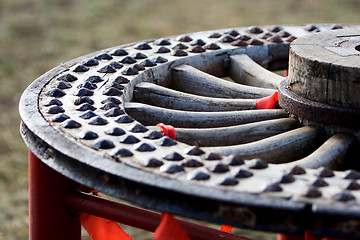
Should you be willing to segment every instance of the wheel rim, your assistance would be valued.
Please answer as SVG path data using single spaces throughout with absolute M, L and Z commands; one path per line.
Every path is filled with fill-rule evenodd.
M 360 174 L 352 170 L 341 172 L 333 171 L 327 168 L 310 169 L 336 162 L 353 143 L 355 137 L 344 134 L 336 134 L 327 141 L 326 147 L 338 152 L 337 158 L 331 160 L 319 151 L 309 158 L 304 158 L 321 145 L 322 131 L 315 127 L 302 127 L 281 110 L 261 110 L 262 114 L 253 114 L 254 99 L 272 94 L 275 90 L 264 89 L 260 93 L 250 88 L 252 100 L 244 101 L 238 100 L 235 109 L 242 106 L 250 110 L 231 112 L 194 113 L 194 109 L 183 109 L 190 106 L 185 103 L 182 110 L 171 110 L 148 106 L 133 100 L 148 103 L 155 96 L 153 92 L 163 86 L 198 94 L 199 87 L 182 89 L 182 84 L 174 84 L 174 79 L 196 75 L 208 79 L 203 72 L 222 77 L 228 69 L 237 69 L 230 64 L 241 62 L 253 66 L 256 72 L 259 68 L 251 59 L 273 70 L 286 68 L 289 42 L 300 36 L 316 31 L 332 29 L 335 25 L 317 25 L 315 29 L 305 26 L 271 26 L 231 29 L 196 33 L 103 50 L 67 63 L 34 82 L 22 96 L 20 111 L 24 124 L 24 138 L 32 150 L 49 165 L 64 174 L 84 184 L 147 207 L 200 219 L 265 230 L 294 232 L 303 230 L 308 223 L 301 218 L 310 214 L 316 218 L 325 214 L 337 216 L 351 204 L 355 204 L 360 196 L 356 186 Z M 242 146 L 236 150 L 206 141 L 207 136 L 215 133 L 210 129 L 188 130 L 189 124 L 185 119 L 201 119 L 190 123 L 192 127 L 204 127 L 205 119 L 233 119 L 235 114 L 240 122 L 216 124 L 207 127 L 225 127 L 218 131 L 236 134 L 246 132 L 253 128 L 265 128 L 274 127 L 271 132 L 255 136 L 260 143 L 247 143 L 245 138 Z M 179 137 L 196 144 L 208 145 L 200 148 L 160 136 L 159 131 L 143 125 L 155 125 L 161 121 L 175 125 Z M 109 179 L 120 178 L 144 192 L 146 187 L 159 194 L 159 202 L 147 203 L 147 195 L 139 196 L 114 185 Z M 321 232 L 333 229 L 334 234 L 351 234 L 343 229 L 333 228 L 338 219 L 309 227 Z M 188 198 L 194 200 L 194 207 L 184 203 L 174 203 L 174 196 L 167 202 L 168 194 L 179 195 L 182 200 Z M 270 164 L 263 161 L 280 163 L 289 160 L 303 159 L 304 169 L 299 162 L 280 165 Z M 280 215 L 283 219 L 265 220 L 268 213 L 285 211 Z M 210 107 L 216 106 L 207 97 L 196 97 L 202 107 L 207 100 Z M 266 76 L 276 79 L 265 86 L 279 86 L 278 78 L 265 71 Z M 226 97 L 227 93 L 219 93 L 219 86 L 207 95 L 221 94 L 214 97 Z M 204 215 L 199 207 L 205 198 L 209 204 Z M 92 169 L 88 176 L 79 175 L 79 169 Z M 277 144 L 285 138 L 294 143 L 286 146 Z M 316 165 L 312 164 L 314 156 L 325 160 Z M 99 170 L 103 177 L 96 180 L 93 169 Z M 235 125 L 247 123 L 245 128 L 234 130 Z M 203 141 L 195 141 L 193 135 L 203 135 Z M 188 98 L 193 102 L 192 95 L 181 95 L 178 99 Z M 281 154 L 271 155 L 274 149 L 281 150 Z M 179 94 L 165 88 L 166 94 Z M 329 211 L 330 204 L 338 204 L 336 208 Z M 267 33 L 273 34 L 265 40 L 261 40 Z M 142 97 L 148 92 L 152 93 L 147 99 Z M 209 211 L 214 201 L 216 206 L 213 211 Z M 220 108 L 224 109 L 224 102 L 219 102 Z M 246 34 L 252 39 L 244 40 Z M 35 146 L 36 141 L 41 142 L 40 146 Z M 313 205 L 313 210 L 309 210 L 308 205 Z M 240 222 L 239 215 L 245 215 Z M 290 157 L 283 152 L 295 155 Z

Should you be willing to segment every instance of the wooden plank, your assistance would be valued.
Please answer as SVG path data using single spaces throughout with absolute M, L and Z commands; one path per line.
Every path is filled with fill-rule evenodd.
M 231 126 L 267 120 L 288 117 L 287 113 L 281 109 L 261 110 L 247 110 L 239 111 L 217 112 L 195 112 L 175 110 L 157 107 L 140 103 L 130 102 L 124 104 L 125 112 L 127 113 L 138 121 L 145 125 L 155 125 L 161 122 L 172 125 L 175 127 L 186 128 L 207 128 Z
M 256 109 L 256 100 L 252 99 L 238 99 L 216 98 L 207 97 L 190 94 L 181 92 L 157 85 L 152 83 L 143 82 L 136 85 L 133 93 L 134 101 L 156 106 L 161 107 L 180 110 L 193 111 L 205 111 L 209 112 L 218 111 L 230 111 L 245 110 Z
M 275 92 L 275 90 L 256 87 L 248 86 L 227 81 L 223 79 L 215 77 L 211 75 L 201 71 L 191 66 L 187 65 L 180 65 L 173 68 L 171 88 L 180 91 L 203 96 L 223 98 L 234 98 L 255 99 L 271 95 Z
M 285 132 L 291 130 L 300 126 L 300 123 L 296 120 L 292 118 L 280 118 L 282 119 L 267 120 L 254 123 L 250 123 L 236 126 L 216 128 L 176 128 L 176 140 L 192 145 L 201 146 L 226 146 L 238 144 L 242 144 L 251 142 L 259 140 Z
M 246 159 L 259 158 L 270 163 L 282 163 L 296 160 L 307 155 L 317 147 L 320 145 L 321 136 L 323 132 L 320 128 L 312 127 L 307 126 L 276 135 L 265 139 L 250 143 L 238 145 L 219 147 L 205 147 L 204 150 L 225 155 L 229 155 L 233 154 L 241 156 Z
M 244 54 L 240 54 L 238 55 L 234 55 L 230 56 L 230 64 L 229 75 L 235 82 L 251 86 L 278 89 L 280 83 L 284 78 L 270 71 L 253 61 L 248 55 Z
M 313 168 L 315 169 L 324 166 L 333 169 L 342 169 L 345 163 L 343 161 L 349 149 L 355 142 L 355 138 L 353 135 L 341 133 L 337 133 L 330 138 L 314 152 L 308 156 L 299 160 L 285 164 L 291 168 L 295 166 L 300 166 L 306 168 Z

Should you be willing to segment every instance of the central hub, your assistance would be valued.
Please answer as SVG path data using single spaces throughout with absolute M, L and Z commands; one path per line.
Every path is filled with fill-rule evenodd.
M 360 121 L 360 53 L 359 51 L 360 29 L 346 29 L 329 31 L 300 38 L 296 40 L 290 45 L 289 58 L 289 75 L 287 81 L 283 82 L 280 92 L 280 105 L 291 113 L 300 117 L 317 122 L 333 125 L 341 125 L 347 127 L 357 128 Z

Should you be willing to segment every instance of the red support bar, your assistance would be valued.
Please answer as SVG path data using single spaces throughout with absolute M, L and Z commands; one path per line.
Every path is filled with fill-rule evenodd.
M 305 240 L 305 234 L 299 235 L 283 234 L 278 234 L 277 239 L 278 240 Z
M 68 206 L 72 209 L 80 212 L 84 212 L 118 222 L 130 226 L 142 229 L 147 231 L 154 232 L 157 227 L 160 223 L 161 215 L 151 211 L 130 206 L 104 199 L 81 193 L 69 194 L 67 201 Z M 248 238 L 240 237 L 211 228 L 188 222 L 179 219 L 178 221 L 188 235 L 193 240 L 215 240 L 219 239 L 236 240 L 249 240 Z
M 50 168 L 39 159 L 31 152 L 29 150 L 29 239 L 32 240 L 81 240 L 81 225 L 78 217 L 71 216 L 65 203 L 66 197 L 70 191 L 76 190 L 73 182 Z

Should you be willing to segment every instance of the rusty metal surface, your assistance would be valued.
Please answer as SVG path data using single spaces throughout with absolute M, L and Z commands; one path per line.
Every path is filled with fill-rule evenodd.
M 360 173 L 353 170 L 340 172 L 327 169 L 305 169 L 265 163 L 259 159 L 240 159 L 236 156 L 221 156 L 162 136 L 160 132 L 151 130 L 126 113 L 123 104 L 132 100 L 132 93 L 135 85 L 140 82 L 150 82 L 169 87 L 172 67 L 185 63 L 216 76 L 225 76 L 228 57 L 233 54 L 247 54 L 260 64 L 270 69 L 283 68 L 286 61 L 289 42 L 298 37 L 313 33 L 314 29 L 307 26 L 265 26 L 259 27 L 228 29 L 196 33 L 125 45 L 103 50 L 68 62 L 48 72 L 32 83 L 23 94 L 20 103 L 20 113 L 23 121 L 22 136 L 29 147 L 38 157 L 52 168 L 82 184 L 147 208 L 169 212 L 187 217 L 248 228 L 290 233 L 299 233 L 307 229 L 336 236 L 360 236 L 359 230 L 343 228 L 333 228 L 338 222 L 337 216 L 341 215 L 343 224 L 360 223 L 360 189 L 359 185 Z M 332 29 L 334 25 L 315 25 L 316 31 Z M 342 214 L 352 205 L 351 215 Z M 329 216 L 326 221 L 320 221 L 324 215 Z M 333 212 L 330 206 L 337 206 Z

